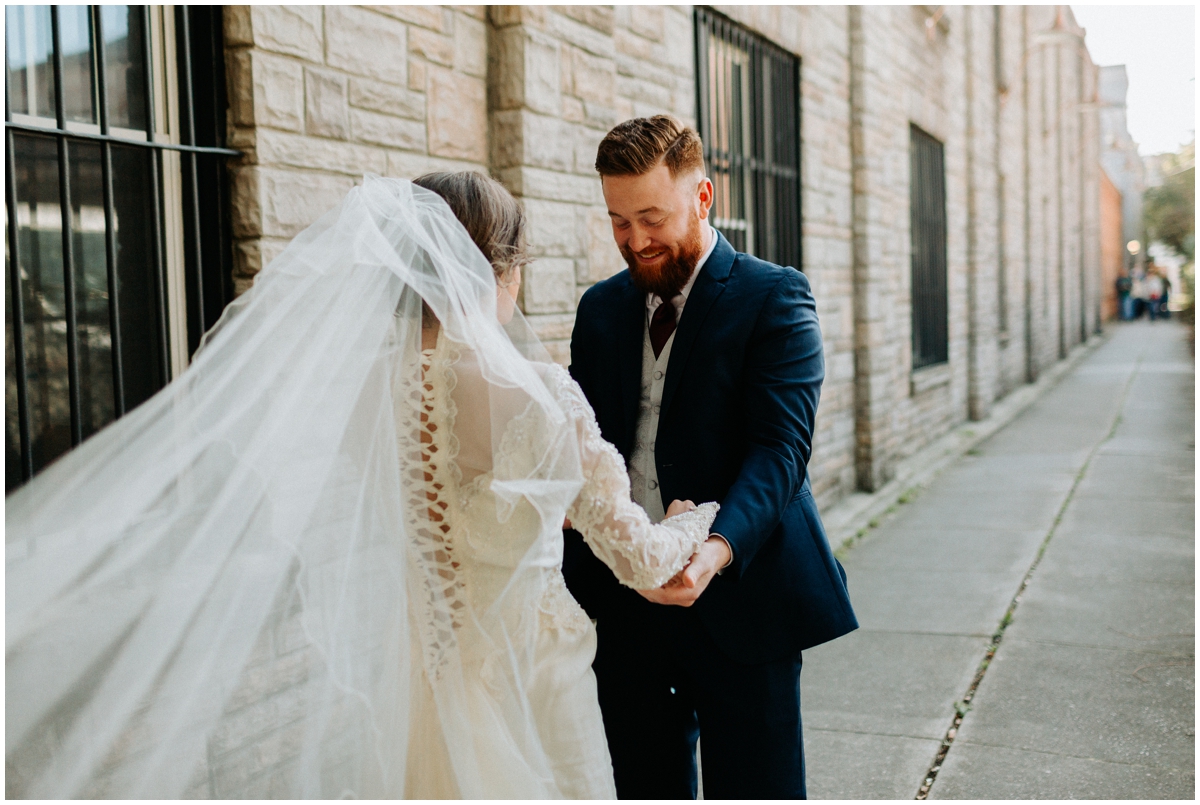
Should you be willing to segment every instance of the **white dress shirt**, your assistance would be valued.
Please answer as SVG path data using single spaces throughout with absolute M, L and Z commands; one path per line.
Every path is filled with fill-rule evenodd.
M 666 370 L 674 341 L 673 332 L 657 358 L 653 354 L 649 337 L 649 324 L 654 313 L 664 301 L 656 294 L 647 294 L 647 327 L 643 340 L 643 369 L 636 440 L 630 463 L 631 490 L 634 501 L 641 504 L 653 521 L 658 522 L 664 518 L 665 513 L 658 481 L 655 449 Z M 685 285 L 673 299 L 677 324 L 680 320 L 687 298 L 701 270 L 714 250 L 718 240 L 715 230 L 706 224 L 707 245 Z M 722 535 L 712 534 L 723 540 L 730 549 L 730 564 L 732 561 L 732 548 Z

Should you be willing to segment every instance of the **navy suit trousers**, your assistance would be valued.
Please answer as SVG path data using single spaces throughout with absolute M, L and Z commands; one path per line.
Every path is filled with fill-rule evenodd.
M 733 660 L 713 642 L 693 612 L 675 620 L 678 627 L 665 639 L 661 629 L 645 630 L 632 624 L 598 624 L 599 644 L 594 666 L 609 747 L 613 760 L 619 799 L 694 799 L 697 794 L 696 745 L 702 728 L 701 766 L 705 799 L 802 799 L 806 796 L 799 695 L 800 655 L 766 663 L 748 665 Z

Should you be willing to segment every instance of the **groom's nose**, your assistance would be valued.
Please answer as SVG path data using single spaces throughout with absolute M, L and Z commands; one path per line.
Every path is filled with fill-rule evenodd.
M 635 252 L 641 252 L 652 245 L 652 239 L 647 232 L 636 224 L 633 224 L 630 233 L 627 243 L 628 248 Z

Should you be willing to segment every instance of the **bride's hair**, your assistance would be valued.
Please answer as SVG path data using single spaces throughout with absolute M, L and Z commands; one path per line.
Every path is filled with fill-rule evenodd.
M 473 171 L 429 173 L 414 179 L 413 183 L 438 194 L 445 200 L 477 246 L 493 267 L 498 284 L 508 283 L 516 269 L 527 262 L 525 231 L 526 219 L 520 203 L 497 181 L 481 173 Z

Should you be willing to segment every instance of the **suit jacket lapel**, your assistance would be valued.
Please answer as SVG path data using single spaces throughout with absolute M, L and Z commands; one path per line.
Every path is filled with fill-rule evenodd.
M 664 415 L 669 410 L 691 351 L 709 310 L 723 291 L 737 253 L 723 236 L 717 231 L 718 242 L 702 269 L 689 295 L 675 333 L 666 375 L 661 409 Z
M 647 326 L 646 321 L 646 296 L 638 291 L 626 273 L 626 286 L 622 291 L 617 313 L 613 347 L 617 353 L 623 428 L 621 442 L 615 445 L 629 463 L 636 435 L 641 389 L 642 359 Z

